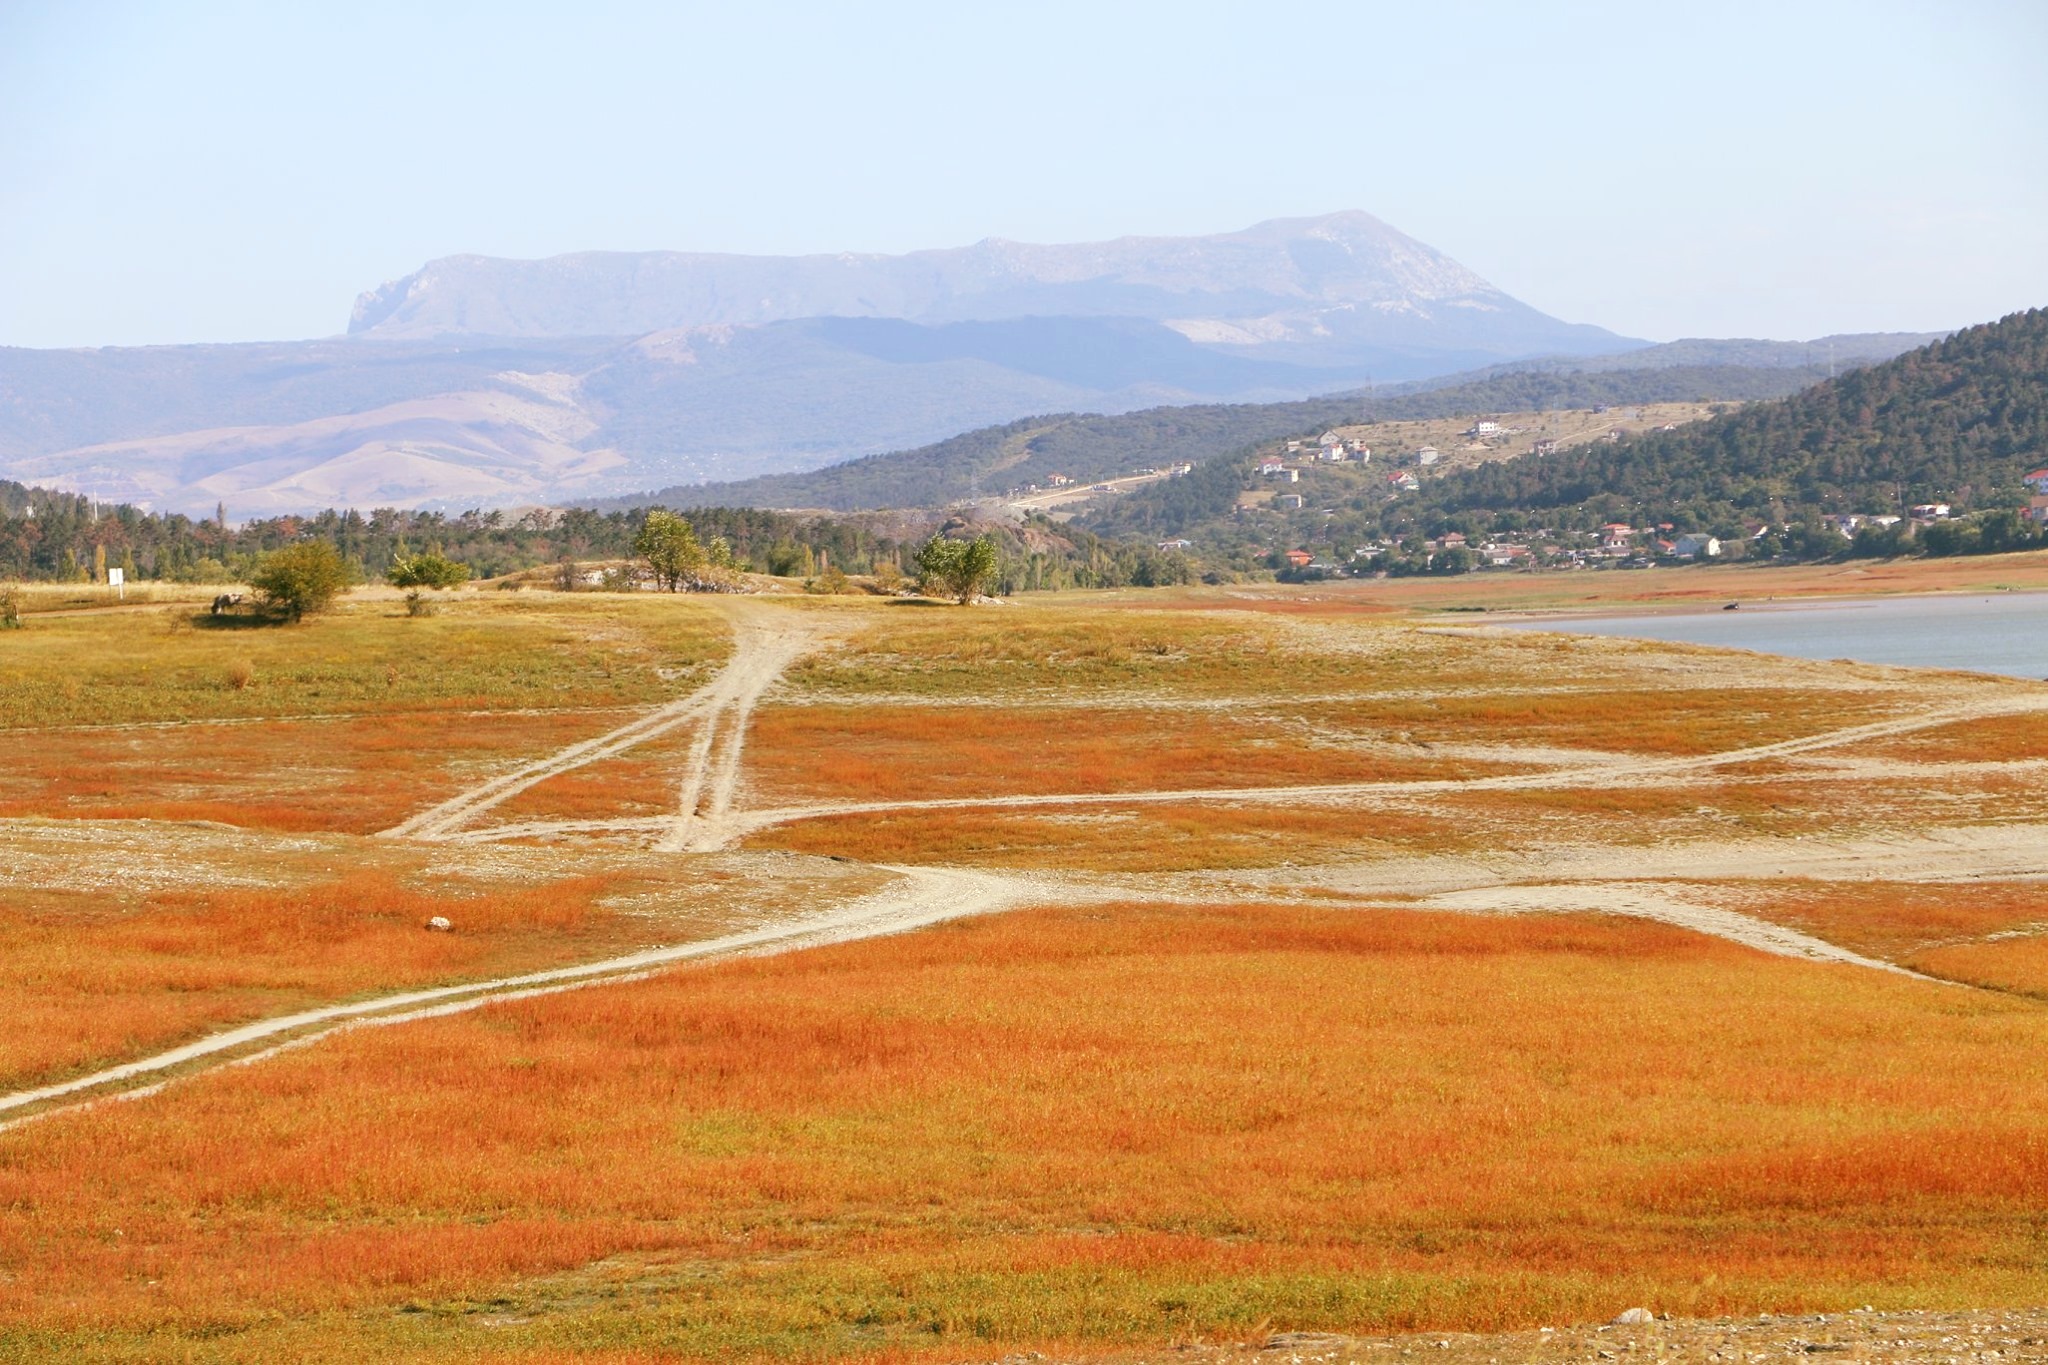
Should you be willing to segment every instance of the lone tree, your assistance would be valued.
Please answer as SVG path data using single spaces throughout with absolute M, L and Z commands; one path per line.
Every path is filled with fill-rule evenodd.
M 387 574 L 388 581 L 394 586 L 408 589 L 406 600 L 409 616 L 427 615 L 433 609 L 423 596 L 423 591 L 451 589 L 468 580 L 471 570 L 465 565 L 449 559 L 437 552 L 431 551 L 415 555 L 401 554 L 395 558 Z
M 354 576 L 350 566 L 328 541 L 310 541 L 264 554 L 248 581 L 264 601 L 266 609 L 297 623 L 305 614 L 323 611 L 336 596 L 352 584 Z
M 971 541 L 950 540 L 942 536 L 934 536 L 921 547 L 915 557 L 921 583 L 927 591 L 938 591 L 964 605 L 970 602 L 992 584 L 1000 569 L 1000 557 L 994 540 L 986 535 Z
M 657 509 L 648 512 L 633 545 L 635 554 L 646 560 L 659 585 L 669 591 L 680 591 L 687 581 L 694 580 L 707 565 L 707 554 L 688 522 L 672 512 Z

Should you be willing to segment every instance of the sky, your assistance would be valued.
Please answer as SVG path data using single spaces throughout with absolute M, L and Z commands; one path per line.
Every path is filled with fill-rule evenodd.
M 1271 218 L 1363 208 L 1547 313 L 1652 340 L 1953 328 L 2048 302 L 2048 2 L 2020 0 L 1378 4 L 1371 0 L 984 4 L 606 3 L 180 3 L 0 0 L 0 345 L 57 347 L 302 338 L 343 332 L 356 294 L 447 254 L 535 257 L 580 250 L 903 251 L 1000 237 L 1045 243 L 1227 231 Z

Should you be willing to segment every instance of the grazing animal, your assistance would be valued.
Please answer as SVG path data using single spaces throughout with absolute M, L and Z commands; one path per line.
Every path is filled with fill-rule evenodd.
M 240 604 L 243 598 L 242 594 L 219 594 L 212 602 L 211 613 L 216 616 Z

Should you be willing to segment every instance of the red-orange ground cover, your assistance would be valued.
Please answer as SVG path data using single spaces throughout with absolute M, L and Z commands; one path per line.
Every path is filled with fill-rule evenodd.
M 1935 727 L 1874 747 L 1869 752 L 1921 762 L 2012 762 L 2021 760 L 2048 758 L 2048 717 L 2038 713 L 1988 718 Z
M 1429 798 L 1440 822 L 1510 846 L 1626 844 L 1763 835 L 1802 835 L 1828 830 L 1859 829 L 1890 812 L 1877 802 L 1866 808 L 1844 799 L 1842 782 L 1775 780 L 1724 783 L 1709 777 L 1617 780 L 1614 785 L 1454 792 Z
M 607 730 L 631 713 L 574 711 L 502 714 L 388 713 L 343 718 L 0 733 L 0 818 L 26 816 L 83 819 L 204 819 L 264 830 L 369 833 L 394 824 L 505 769 Z
M 1061 811 L 950 808 L 825 816 L 772 827 L 750 837 L 746 846 L 893 864 L 961 864 L 997 868 L 1148 872 L 1267 866 L 1400 850 L 1414 852 L 1452 851 L 1473 846 L 1478 834 L 1440 816 L 1369 805 L 1273 805 L 1220 801 L 1077 805 Z
M 1895 961 L 1932 961 L 1925 951 L 2016 929 L 2048 925 L 2048 883 L 1987 881 L 1915 883 L 1911 882 L 1837 880 L 1766 884 L 1755 899 L 1744 902 L 1744 910 L 1864 953 Z
M 2038 1220 L 2048 1189 L 2048 1010 L 2004 997 L 1761 955 L 1659 925 L 1575 917 L 1475 918 L 1388 911 L 1096 907 L 1005 916 L 900 938 L 740 963 L 345 1038 L 165 1094 L 0 1135 L 0 1345 L 252 1362 L 645 1346 L 700 1359 L 877 1351 L 980 1358 L 1012 1343 L 1145 1340 L 1273 1326 L 1487 1328 L 1606 1316 L 1628 1302 L 1679 1313 L 2038 1302 L 2048 1290 Z
M 479 894 L 448 894 L 412 889 L 387 874 L 370 872 L 311 887 L 239 887 L 154 895 L 131 913 L 108 912 L 105 901 L 73 896 L 62 902 L 0 907 L 0 995 L 15 1025 L 0 1033 L 0 1088 L 19 1088 L 118 1062 L 224 1025 L 367 992 L 493 976 L 575 961 L 641 937 L 645 930 L 598 907 L 603 879 L 582 877 Z M 456 933 L 427 933 L 421 926 L 436 914 L 452 920 Z
M 822 799 L 915 800 L 973 796 L 1138 791 L 1472 777 L 1513 770 L 1512 765 L 1376 752 L 1327 741 L 1289 718 L 1258 714 L 1251 706 L 1239 713 L 1131 707 L 1060 707 L 784 705 L 757 710 L 744 754 L 758 805 Z
M 1975 943 L 1947 945 L 1914 953 L 1905 964 L 1938 977 L 2048 999 L 2048 928 L 2042 932 Z M 2041 905 L 2042 917 L 2036 923 L 2048 921 L 2048 903 Z
M 1729 751 L 1798 738 L 1869 721 L 1891 712 L 1884 698 L 1829 691 L 1785 688 L 1667 688 L 1535 692 L 1519 694 L 1445 692 L 1425 698 L 1372 699 L 1319 706 L 1316 713 L 1331 722 L 1431 742 L 1516 742 L 1652 755 L 1697 755 Z
M 487 821 L 612 819 L 640 817 L 673 813 L 681 780 L 681 756 L 653 754 L 637 748 L 621 756 L 592 763 L 549 778 L 493 808 Z

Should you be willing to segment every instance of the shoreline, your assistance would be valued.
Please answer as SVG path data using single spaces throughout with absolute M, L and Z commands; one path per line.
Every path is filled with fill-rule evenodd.
M 1941 599 L 1980 598 L 1987 602 L 2012 598 L 2048 597 L 2048 587 L 2007 588 L 1991 590 L 1930 588 L 1925 590 L 1866 594 L 1804 595 L 1767 595 L 1758 599 L 1733 596 L 1720 603 L 1696 600 L 1519 607 L 1424 607 L 1408 608 L 1417 618 L 1437 622 L 1443 618 L 1465 616 L 1482 618 L 1485 624 L 1512 625 L 1570 620 L 1598 621 L 1694 617 L 1716 617 L 1733 612 L 1770 615 L 1791 614 L 1825 609 L 1871 607 Z

